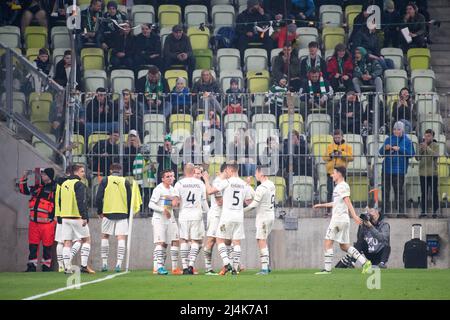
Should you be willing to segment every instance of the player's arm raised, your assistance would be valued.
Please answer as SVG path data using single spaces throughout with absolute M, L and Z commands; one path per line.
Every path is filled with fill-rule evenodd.
M 359 226 L 362 222 L 361 218 L 358 217 L 356 213 L 354 208 L 350 199 L 350 197 L 344 197 L 344 202 L 347 206 L 349 210 L 350 215 L 355 221 Z
M 325 208 L 331 208 L 333 207 L 333 203 L 331 202 L 329 203 L 327 203 L 317 204 L 313 206 L 314 209 Z
M 211 185 L 209 180 L 209 176 L 208 172 L 204 171 L 202 175 L 204 182 L 205 182 L 206 190 L 207 195 L 211 195 L 221 191 L 216 188 L 212 186 Z

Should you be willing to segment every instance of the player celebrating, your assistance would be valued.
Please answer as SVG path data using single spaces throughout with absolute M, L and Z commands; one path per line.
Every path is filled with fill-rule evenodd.
M 256 179 L 261 183 L 256 189 L 255 195 L 252 202 L 244 210 L 244 214 L 254 208 L 257 208 L 256 221 L 256 238 L 260 250 L 261 270 L 256 274 L 261 275 L 267 275 L 269 272 L 269 250 L 267 244 L 267 239 L 272 229 L 275 217 L 274 209 L 276 188 L 272 181 L 267 178 L 262 167 L 257 167 L 255 174 Z
M 249 186 L 238 176 L 238 168 L 237 164 L 227 164 L 226 173 L 227 179 L 221 181 L 213 188 L 209 183 L 209 176 L 205 172 L 203 178 L 204 178 L 208 194 L 214 194 L 221 191 L 223 195 L 223 202 L 222 213 L 219 221 L 219 225 L 217 231 L 217 240 L 219 253 L 223 261 L 223 267 L 219 274 L 224 275 L 231 270 L 233 275 L 237 275 L 239 269 L 241 252 L 240 241 L 245 238 L 244 229 L 244 213 L 243 208 L 244 202 L 251 202 L 251 194 Z M 233 267 L 228 256 L 225 242 L 227 239 L 232 241 L 233 247 Z
M 183 274 L 194 274 L 194 265 L 200 249 L 200 246 L 204 236 L 203 212 L 208 212 L 209 208 L 206 199 L 206 189 L 204 183 L 199 179 L 193 176 L 195 167 L 192 163 L 187 163 L 184 167 L 184 178 L 177 182 L 174 187 L 176 196 L 180 207 L 179 218 L 180 240 L 180 247 L 183 270 Z
M 331 274 L 333 255 L 333 248 L 334 240 L 340 244 L 340 248 L 363 265 L 362 273 L 367 273 L 371 266 L 371 261 L 367 259 L 356 249 L 350 245 L 349 229 L 350 225 L 349 213 L 358 225 L 362 223 L 362 220 L 357 216 L 350 199 L 350 187 L 345 181 L 346 171 L 345 167 L 335 167 L 332 177 L 335 187 L 333 191 L 333 203 L 317 204 L 313 208 L 332 208 L 332 217 L 326 233 L 324 244 L 325 249 L 324 256 L 324 262 L 325 268 L 321 271 L 314 274 Z
M 152 219 L 154 242 L 155 246 L 154 251 L 154 260 L 156 260 L 156 270 L 158 275 L 167 275 L 168 271 L 164 268 L 166 257 L 166 252 L 167 244 L 171 242 L 171 250 L 172 274 L 181 274 L 182 272 L 178 268 L 179 234 L 178 226 L 173 213 L 173 205 L 177 204 L 175 199 L 175 191 L 173 186 L 172 186 L 175 179 L 174 172 L 170 169 L 161 171 L 161 178 L 162 182 L 154 189 L 149 202 L 149 208 L 153 210 L 154 213 Z

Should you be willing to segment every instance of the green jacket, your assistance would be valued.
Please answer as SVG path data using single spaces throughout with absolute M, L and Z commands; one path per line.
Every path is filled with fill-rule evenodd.
M 422 176 L 438 176 L 438 164 L 437 166 L 439 155 L 439 146 L 436 140 L 434 140 L 430 145 L 426 146 L 419 145 L 419 175 Z
M 369 59 L 368 58 L 367 56 L 363 56 L 362 60 L 358 61 L 355 60 L 354 63 L 353 78 L 362 78 L 362 74 L 367 74 L 371 75 L 372 79 L 375 79 L 377 77 L 381 77 L 383 74 L 383 69 L 379 62 L 377 60 L 373 60 Z

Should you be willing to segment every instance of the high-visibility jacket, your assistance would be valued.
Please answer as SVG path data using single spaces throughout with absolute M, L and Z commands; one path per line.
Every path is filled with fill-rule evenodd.
M 78 177 L 71 177 L 62 183 L 59 192 L 59 215 L 63 218 L 80 218 L 87 219 L 87 210 L 85 202 L 85 187 Z
M 126 180 L 124 177 L 109 175 L 107 185 L 104 192 L 103 205 L 103 209 L 102 211 L 104 215 L 115 213 L 124 214 L 128 214 L 127 193 L 125 184 Z
M 41 184 L 28 188 L 27 182 L 27 178 L 21 178 L 19 184 L 19 191 L 23 194 L 27 195 L 31 195 L 29 202 L 29 219 L 34 222 L 41 223 L 51 223 L 54 219 L 54 214 L 55 184 L 51 183 L 46 185 Z

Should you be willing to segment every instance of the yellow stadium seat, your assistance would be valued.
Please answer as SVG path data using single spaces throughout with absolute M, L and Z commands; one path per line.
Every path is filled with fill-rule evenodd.
M 354 20 L 358 14 L 362 12 L 363 6 L 361 5 L 347 5 L 345 8 L 345 19 L 347 24 L 350 29 L 353 28 Z
M 176 79 L 179 77 L 181 77 L 187 80 L 188 80 L 188 73 L 185 71 L 187 70 L 167 70 L 164 75 L 164 76 L 168 83 L 170 89 L 174 88 L 176 84 Z
M 71 137 L 71 141 L 76 145 L 72 150 L 72 155 L 81 155 L 85 154 L 84 150 L 85 142 L 84 137 L 81 135 L 77 134 L 73 134 Z
M 106 133 L 92 133 L 88 138 L 88 147 L 90 151 L 94 145 L 99 141 L 108 139 L 109 137 L 110 136 Z
M 48 47 L 47 42 L 47 28 L 42 26 L 28 26 L 25 30 L 25 47 L 28 48 L 46 48 Z
M 191 44 L 193 50 L 204 49 L 208 49 L 210 33 L 209 29 L 205 26 L 203 31 L 197 27 L 189 27 L 187 31 L 187 36 L 189 37 Z
M 345 43 L 345 30 L 341 27 L 324 27 L 322 33 L 322 40 L 325 51 L 327 50 L 334 49 L 337 44 L 341 43 Z
M 81 51 L 81 59 L 84 70 L 103 70 L 104 68 L 104 57 L 103 50 L 99 48 L 83 48 Z
M 246 182 L 247 182 L 247 178 L 250 178 L 250 186 L 254 189 L 256 188 L 257 184 L 256 178 L 254 176 L 250 176 L 248 177 L 242 176 L 241 179 Z
M 191 115 L 185 114 L 171 114 L 169 118 L 169 123 L 170 131 L 173 132 L 180 129 L 182 130 L 186 130 L 190 132 L 192 132 L 193 124 L 193 119 Z
M 439 181 L 439 195 L 440 201 L 446 202 L 448 203 L 450 199 L 449 200 L 450 190 L 450 177 L 446 177 L 444 178 L 440 178 Z
M 251 71 L 247 73 L 247 87 L 250 93 L 264 93 L 268 91 L 269 90 L 269 86 L 270 76 L 268 71 L 266 70 L 262 70 L 264 71 L 255 72 L 257 71 Z
M 311 147 L 312 153 L 316 158 L 316 160 L 321 160 L 323 156 L 324 156 L 326 152 L 327 146 L 333 142 L 333 137 L 330 135 L 315 135 L 311 136 Z
M 38 120 L 32 120 L 32 123 L 36 128 L 45 133 L 51 133 L 51 125 L 49 121 L 47 120 L 48 121 L 42 120 L 44 121 Z M 48 115 L 47 116 L 48 118 Z
M 427 48 L 412 48 L 408 50 L 407 55 L 409 66 L 410 71 L 416 70 L 419 69 L 429 69 L 430 65 L 431 54 L 429 49 Z
M 450 159 L 444 156 L 440 156 L 438 160 L 438 172 L 439 178 L 443 178 L 450 177 Z
M 181 22 L 181 7 L 177 5 L 160 5 L 158 9 L 158 15 L 159 23 L 160 27 L 169 27 L 180 24 Z
M 297 131 L 301 134 L 305 133 L 304 132 L 304 124 L 303 120 L 302 115 L 296 113 L 291 115 L 289 114 L 283 114 L 279 116 L 279 127 L 281 131 L 282 138 L 284 139 L 288 138 L 289 130 L 289 120 L 292 116 L 292 129 Z
M 29 61 L 33 62 L 38 57 L 40 48 L 28 48 L 26 51 L 26 56 Z
M 30 120 L 33 122 L 41 121 L 44 122 L 44 121 L 49 122 L 49 115 L 51 104 L 53 100 L 51 93 L 47 92 L 39 93 L 34 92 L 30 94 L 29 103 L 31 110 Z
M 366 205 L 368 201 L 369 185 L 370 185 L 369 180 L 367 176 L 360 176 L 356 175 L 354 176 L 349 176 L 346 180 L 350 187 L 351 193 L 351 197 L 352 203 L 359 207 Z

